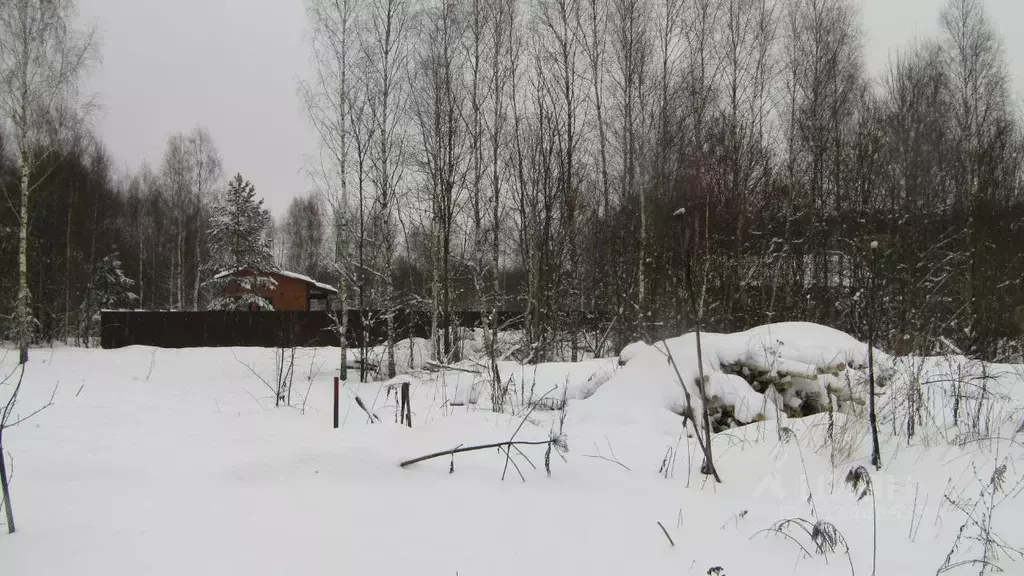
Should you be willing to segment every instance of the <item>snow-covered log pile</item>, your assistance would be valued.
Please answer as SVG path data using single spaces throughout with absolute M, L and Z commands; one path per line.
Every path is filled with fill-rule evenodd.
M 767 325 L 732 334 L 702 333 L 702 362 L 713 429 L 718 430 L 762 420 L 807 416 L 827 411 L 865 416 L 868 397 L 868 345 L 842 332 L 818 324 L 793 322 Z M 510 360 L 497 362 L 506 405 L 535 405 L 540 409 L 561 409 L 565 401 L 574 401 L 569 413 L 575 417 L 597 416 L 603 422 L 646 423 L 663 418 L 666 426 L 676 426 L 687 408 L 685 386 L 695 415 L 702 411 L 695 333 L 690 333 L 650 345 L 639 341 L 624 347 L 619 357 L 532 365 Z M 894 357 L 876 349 L 874 354 L 878 423 L 904 435 L 937 434 L 950 438 L 1004 426 L 1024 428 L 1020 405 L 1008 402 L 1010 387 L 1020 380 L 1024 367 L 982 363 L 956 355 L 941 357 Z M 435 390 L 435 400 L 447 406 L 489 405 L 492 385 L 483 332 L 465 330 L 459 341 L 464 360 L 446 366 L 431 361 L 431 342 L 423 339 L 408 339 L 395 343 L 396 373 L 412 377 L 413 388 L 423 385 Z M 387 360 L 384 345 L 368 350 L 367 360 L 381 380 Z M 518 334 L 501 334 L 499 352 L 513 351 Z M 349 350 L 350 363 L 359 361 L 359 350 Z
M 714 428 L 719 429 L 766 419 L 777 419 L 779 415 L 804 416 L 827 410 L 831 401 L 836 410 L 842 411 L 846 404 L 864 402 L 867 376 L 868 347 L 845 333 L 818 324 L 793 322 L 772 324 L 733 334 L 705 333 L 701 335 L 702 365 Z M 686 412 L 687 402 L 683 386 L 689 391 L 693 411 L 698 414 L 703 410 L 698 386 L 700 375 L 695 334 L 690 333 L 650 345 L 635 343 L 626 347 L 618 361 L 624 366 L 587 401 L 587 409 L 617 413 L 620 418 L 649 418 L 654 405 L 680 415 Z M 890 364 L 889 356 L 875 350 L 876 384 L 884 388 L 886 367 Z

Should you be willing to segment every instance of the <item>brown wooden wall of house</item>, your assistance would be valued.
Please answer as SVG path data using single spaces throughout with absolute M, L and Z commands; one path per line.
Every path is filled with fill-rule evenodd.
M 273 275 L 277 282 L 276 289 L 262 295 L 271 301 L 275 311 L 288 312 L 308 312 L 308 286 L 306 282 L 285 276 Z
M 284 312 L 309 312 L 309 287 L 306 282 L 293 278 L 276 274 L 267 274 L 277 280 L 277 287 L 273 290 L 264 291 L 260 295 L 270 301 L 275 311 Z M 237 272 L 237 276 L 248 276 L 253 273 L 247 271 Z

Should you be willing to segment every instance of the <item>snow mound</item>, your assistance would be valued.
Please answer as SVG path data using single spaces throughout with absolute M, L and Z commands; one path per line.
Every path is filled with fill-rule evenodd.
M 578 362 L 556 362 L 533 365 L 525 365 L 509 362 L 498 365 L 504 382 L 510 386 L 510 395 L 516 400 L 524 404 L 538 402 L 542 408 L 560 409 L 564 400 L 579 400 L 589 398 L 601 387 L 610 380 L 619 369 L 617 359 L 604 359 L 586 360 Z
M 807 377 L 822 373 L 834 373 L 849 367 L 859 369 L 867 367 L 867 345 L 836 329 L 812 323 L 800 322 L 787 322 L 760 326 L 724 339 L 719 338 L 718 348 L 720 352 L 724 350 L 728 353 L 719 357 L 726 360 L 733 356 L 741 363 L 761 366 L 767 370 L 796 375 L 802 371 Z M 876 360 L 881 361 L 887 356 L 875 350 Z M 736 349 L 727 350 L 731 343 Z
M 711 410 L 719 413 L 728 412 L 736 423 L 744 424 L 759 420 L 778 418 L 781 412 L 819 411 L 828 404 L 828 389 L 839 387 L 841 382 L 862 381 L 860 375 L 850 378 L 848 371 L 862 369 L 867 363 L 867 345 L 840 331 L 812 323 L 790 322 L 767 325 L 732 334 L 705 333 L 701 335 L 701 354 L 698 361 L 696 334 L 690 333 L 651 345 L 636 343 L 627 346 L 618 359 L 625 365 L 593 394 L 582 409 L 633 421 L 650 418 L 652 406 L 680 415 L 685 414 L 688 406 L 698 415 L 703 409 L 699 385 L 702 369 Z M 885 363 L 890 358 L 876 351 L 876 362 Z
M 618 361 L 620 365 L 624 365 L 650 348 L 650 345 L 642 341 L 638 341 L 626 345 L 619 354 Z

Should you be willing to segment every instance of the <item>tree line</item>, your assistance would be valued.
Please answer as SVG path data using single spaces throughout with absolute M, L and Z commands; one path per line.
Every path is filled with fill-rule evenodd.
M 691 329 L 734 330 L 772 321 L 809 320 L 834 326 L 901 352 L 931 352 L 938 344 L 990 359 L 1019 351 L 1024 315 L 1024 203 L 1022 199 L 1024 140 L 1001 41 L 979 0 L 951 0 L 938 16 L 942 32 L 894 51 L 880 74 L 869 75 L 864 62 L 865 35 L 853 0 L 307 0 L 314 73 L 299 88 L 321 146 L 308 169 L 314 192 L 297 198 L 264 237 L 278 265 L 337 285 L 345 309 L 430 309 L 438 357 L 457 354 L 452 320 L 457 310 L 481 310 L 490 342 L 496 342 L 499 310 L 521 310 L 529 360 L 613 352 L 632 340 L 659 338 Z M 91 289 L 114 253 L 138 300 L 119 304 L 150 309 L 202 309 L 216 297 L 203 288 L 212 277 L 211 228 L 227 180 L 211 136 L 201 128 L 171 137 L 160 164 L 122 174 L 80 117 L 88 106 L 73 97 L 71 75 L 39 116 L 20 114 L 6 64 L 0 145 L 0 177 L 8 202 L 0 221 L 0 287 L 12 297 L 0 303 L 15 339 L 23 318 L 31 318 L 36 342 L 87 335 Z M 88 33 L 43 48 L 89 59 Z M 688 297 L 687 264 L 697 304 Z M 52 10 L 73 3 L 34 3 Z
M 302 89 L 322 146 L 314 171 L 331 245 L 325 254 L 343 292 L 394 305 L 423 305 L 434 311 L 437 350 L 452 353 L 448 319 L 457 308 L 490 311 L 492 332 L 498 308 L 522 309 L 532 359 L 615 350 L 631 340 L 659 338 L 692 328 L 698 315 L 708 330 L 732 330 L 770 321 L 811 319 L 863 336 L 873 329 L 880 344 L 899 351 L 932 351 L 938 343 L 990 358 L 1018 351 L 1024 316 L 1021 183 L 1022 133 L 1001 41 L 979 0 L 951 0 L 938 16 L 943 32 L 894 51 L 882 73 L 872 78 L 864 64 L 864 34 L 854 1 L 844 0 L 437 0 L 431 2 L 324 0 L 308 3 L 317 73 Z M 684 263 L 691 258 L 699 308 L 687 307 Z M 603 330 L 581 330 L 580 312 L 602 318 Z

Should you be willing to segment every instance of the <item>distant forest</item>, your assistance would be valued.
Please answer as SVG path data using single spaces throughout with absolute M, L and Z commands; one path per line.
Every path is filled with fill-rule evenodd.
M 803 320 L 828 324 L 897 352 L 958 350 L 992 360 L 1020 354 L 1024 332 L 1024 130 L 1002 42 L 979 0 L 951 0 L 939 15 L 942 33 L 896 50 L 877 77 L 866 72 L 865 36 L 854 0 L 308 0 L 313 75 L 299 87 L 322 146 L 310 167 L 311 187 L 262 233 L 278 266 L 339 286 L 347 307 L 433 310 L 435 332 L 446 330 L 455 310 L 521 310 L 534 361 L 561 346 L 612 354 L 630 341 L 662 338 L 692 329 L 697 315 L 707 331 L 731 331 L 769 322 Z M 222 165 L 213 137 L 201 127 L 171 136 L 161 161 L 124 174 L 93 132 L 82 97 L 50 99 L 34 125 L 26 112 L 43 101 L 17 102 L 16 43 L 0 41 L 0 280 L 0 307 L 7 339 L 18 340 L 20 321 L 32 318 L 25 337 L 36 343 L 89 341 L 103 279 L 116 267 L 136 297 L 102 306 L 168 310 L 206 309 L 212 303 L 211 222 L 234 172 Z M 18 313 L 21 213 L 27 214 L 24 270 L 28 316 Z M 580 312 L 600 318 L 600 330 L 581 329 Z M 57 11 L 73 2 L 34 3 Z M 67 49 L 67 45 L 40 43 L 40 50 Z M 13 20 L 0 13 L 0 35 Z M 90 35 L 81 34 L 84 66 Z

